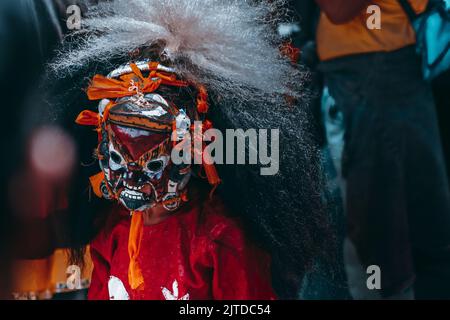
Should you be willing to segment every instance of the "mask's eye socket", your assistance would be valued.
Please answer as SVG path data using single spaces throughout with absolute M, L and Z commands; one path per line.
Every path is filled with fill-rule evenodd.
M 149 161 L 146 166 L 147 168 L 150 172 L 158 172 L 162 170 L 164 166 L 164 162 L 161 160 L 152 160 L 154 161 Z
M 117 164 L 120 164 L 122 160 L 121 156 L 116 152 L 114 151 L 112 151 L 110 155 L 112 161 Z
M 110 145 L 109 152 L 109 165 L 110 169 L 115 171 L 125 167 L 125 161 L 121 154 L 116 150 L 114 149 L 112 145 Z
M 154 159 L 149 160 L 145 165 L 144 167 L 144 171 L 148 174 L 150 178 L 160 178 L 160 176 L 168 164 L 170 158 L 166 156 L 161 156 L 161 157 Z

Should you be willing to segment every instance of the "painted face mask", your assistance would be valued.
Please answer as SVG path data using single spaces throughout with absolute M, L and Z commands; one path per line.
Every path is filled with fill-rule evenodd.
M 99 150 L 100 165 L 105 177 L 102 193 L 105 198 L 114 198 L 131 211 L 142 211 L 160 203 L 168 210 L 176 210 L 180 204 L 180 200 L 191 174 L 191 168 L 189 164 L 174 165 L 171 160 L 173 122 L 183 122 L 184 127 L 189 131 L 190 121 L 183 111 L 169 106 L 168 102 L 158 94 L 149 94 L 144 96 L 134 96 L 120 101 L 109 109 L 109 117 L 102 129 L 102 138 Z
M 97 153 L 102 172 L 90 180 L 97 195 L 107 199 L 115 199 L 131 212 L 145 210 L 159 204 L 169 211 L 177 210 L 186 195 L 187 185 L 191 176 L 192 168 L 190 163 L 175 164 L 170 157 L 176 141 L 183 141 L 187 134 L 191 134 L 191 120 L 187 113 L 197 115 L 207 109 L 205 91 L 201 89 L 197 100 L 197 108 L 190 106 L 179 108 L 156 89 L 161 85 L 188 86 L 188 84 L 176 79 L 169 73 L 170 69 L 153 63 L 141 63 L 140 65 L 130 64 L 114 70 L 108 77 L 96 76 L 88 90 L 89 99 L 99 100 L 99 114 L 84 110 L 77 119 L 77 123 L 84 125 L 96 125 L 99 138 Z M 211 184 L 218 184 L 219 180 L 214 168 L 208 167 L 205 172 Z M 144 78 L 141 71 L 150 71 L 148 78 Z

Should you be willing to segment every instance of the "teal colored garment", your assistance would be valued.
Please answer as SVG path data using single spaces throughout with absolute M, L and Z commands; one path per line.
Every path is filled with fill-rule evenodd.
M 426 80 L 432 80 L 445 71 L 450 69 L 450 0 L 431 0 L 426 11 L 420 15 L 416 15 L 414 11 L 406 0 L 398 0 L 406 12 L 415 30 L 417 42 L 416 48 L 418 53 L 422 56 L 422 72 Z

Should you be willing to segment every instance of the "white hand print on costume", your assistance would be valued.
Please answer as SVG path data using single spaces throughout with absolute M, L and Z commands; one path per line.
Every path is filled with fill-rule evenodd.
M 164 287 L 162 288 L 162 292 L 165 299 L 166 300 L 189 300 L 189 293 L 186 294 L 180 298 L 179 297 L 178 283 L 176 279 L 173 283 L 172 288 L 173 291 L 172 292 L 168 289 Z
M 110 276 L 110 278 L 108 282 L 108 288 L 110 300 L 130 300 L 129 296 L 121 280 L 118 278 L 114 276 Z

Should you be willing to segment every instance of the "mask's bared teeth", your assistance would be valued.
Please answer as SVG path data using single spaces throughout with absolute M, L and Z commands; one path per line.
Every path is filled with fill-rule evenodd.
M 127 183 L 124 180 L 124 185 L 127 189 L 137 191 L 141 190 L 143 187 L 143 185 L 139 186 L 132 186 Z

